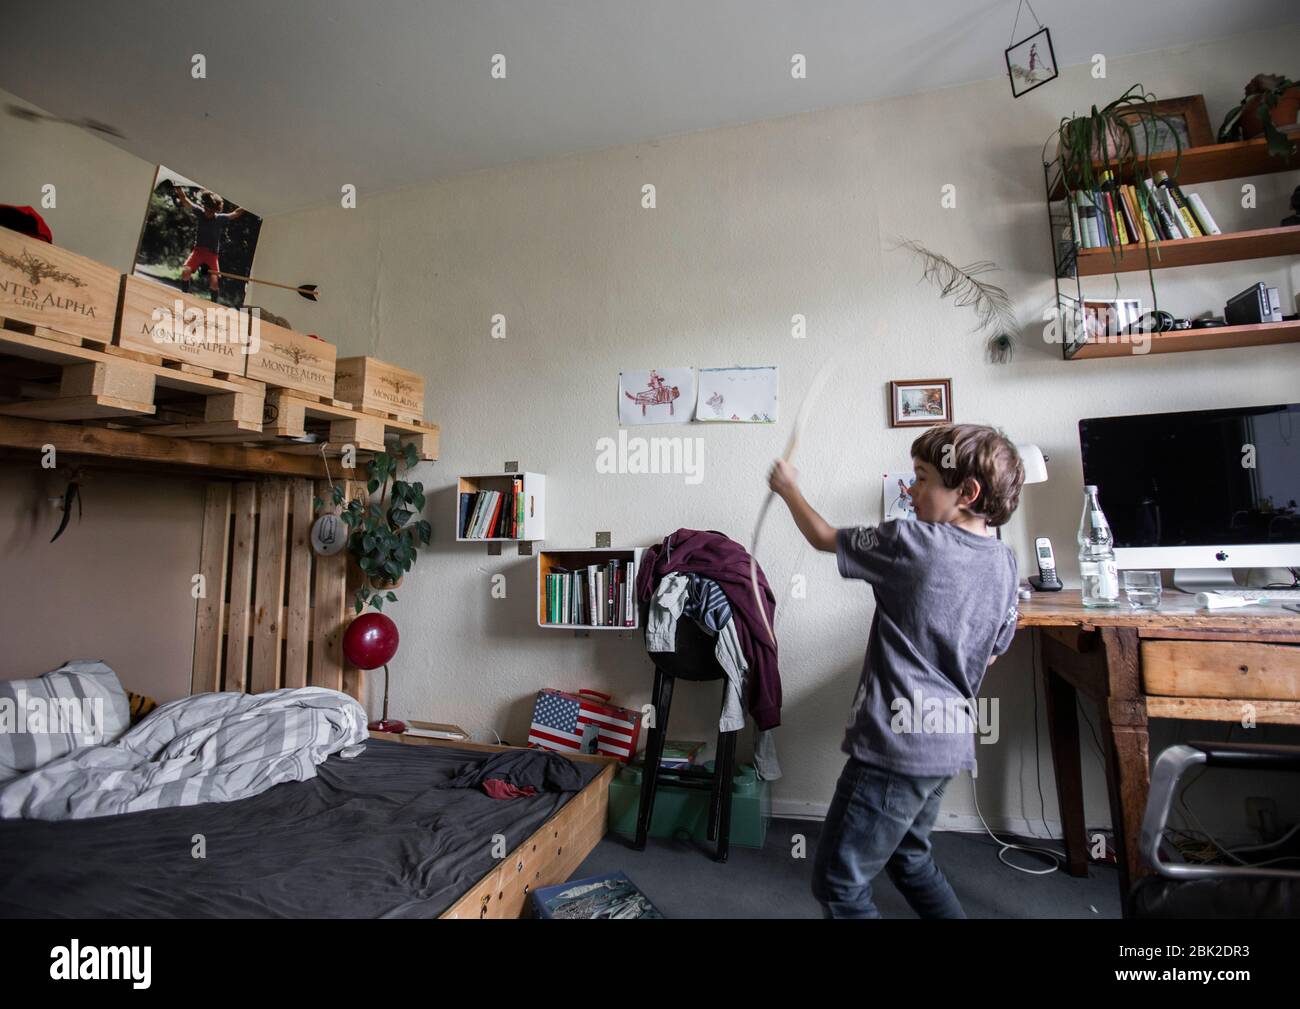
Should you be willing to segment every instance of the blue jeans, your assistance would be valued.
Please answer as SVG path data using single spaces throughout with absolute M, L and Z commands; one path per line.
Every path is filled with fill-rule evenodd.
M 849 757 L 837 784 L 814 861 L 813 891 L 828 918 L 880 918 L 871 896 L 871 882 L 883 868 L 917 914 L 926 918 L 962 918 L 966 917 L 953 891 L 931 856 L 930 832 L 937 817 L 947 778 L 917 778 L 869 765 Z

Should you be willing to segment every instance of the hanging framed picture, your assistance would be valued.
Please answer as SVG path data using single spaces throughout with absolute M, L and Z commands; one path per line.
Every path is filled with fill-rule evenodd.
M 1013 95 L 1017 98 L 1056 78 L 1058 74 L 1049 28 L 1041 27 L 1039 31 L 1005 49 L 1005 58 Z
M 926 379 L 921 380 L 891 381 L 890 386 L 890 427 L 934 426 L 953 422 L 951 379 Z

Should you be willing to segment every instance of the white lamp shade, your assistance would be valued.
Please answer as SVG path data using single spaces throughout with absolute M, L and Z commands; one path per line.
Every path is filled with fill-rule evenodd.
M 1025 474 L 1024 483 L 1029 484 L 1044 482 L 1048 479 L 1046 464 L 1046 458 L 1040 448 L 1034 444 L 1024 444 L 1015 446 L 1021 458 Z

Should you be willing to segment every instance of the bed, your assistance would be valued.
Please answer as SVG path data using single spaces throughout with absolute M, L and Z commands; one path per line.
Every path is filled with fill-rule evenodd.
M 435 789 L 454 769 L 511 748 L 373 733 L 364 753 L 350 761 L 334 755 L 319 766 L 316 778 L 278 784 L 251 798 L 61 822 L 0 819 L 0 916 L 124 917 L 291 916 L 510 918 L 523 914 L 532 889 L 567 880 L 607 830 L 608 791 L 617 758 L 592 755 L 565 755 L 582 769 L 582 791 L 500 801 L 479 792 Z M 192 692 L 260 693 L 309 686 L 339 691 L 365 703 L 365 673 L 344 661 L 340 641 L 351 615 L 347 602 L 359 575 L 345 553 L 314 555 L 307 537 L 315 495 L 327 497 L 329 485 L 299 478 L 208 483 L 200 561 L 207 591 L 197 607 Z M 364 485 L 343 480 L 346 495 L 364 494 Z M 193 857 L 201 834 L 205 858 Z M 493 850 L 493 834 L 505 838 Z
M 186 918 L 217 917 L 391 917 L 504 918 L 521 916 L 532 889 L 567 879 L 605 831 L 608 783 L 613 773 L 612 758 L 574 757 L 585 786 L 577 793 L 546 792 L 527 798 L 496 800 L 477 790 L 439 788 L 455 771 L 508 747 L 406 740 L 375 734 L 362 754 L 348 761 L 334 755 L 318 767 L 315 779 L 278 784 L 251 798 L 66 821 L 0 820 L 0 916 Z

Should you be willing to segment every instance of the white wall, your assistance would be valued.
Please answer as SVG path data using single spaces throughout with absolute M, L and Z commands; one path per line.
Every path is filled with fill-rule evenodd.
M 718 529 L 747 544 L 772 458 L 780 454 L 800 398 L 823 360 L 835 358 L 836 374 L 811 419 L 798 459 L 808 497 L 839 525 L 878 519 L 881 472 L 908 463 L 911 433 L 887 428 L 885 387 L 889 379 L 951 376 L 957 420 L 996 423 L 1016 440 L 1038 442 L 1052 458 L 1050 483 L 1029 488 L 1007 537 L 1023 559 L 1035 534 L 1054 538 L 1067 580 L 1074 576 L 1073 547 L 1081 493 L 1076 424 L 1082 416 L 1294 400 L 1297 349 L 1290 347 L 1069 363 L 1036 335 L 1053 290 L 1039 151 L 1061 116 L 1111 99 L 1136 80 L 1163 97 L 1204 92 L 1215 126 L 1255 71 L 1288 63 L 1300 40 L 1295 28 L 1110 62 L 1106 81 L 1078 66 L 1017 102 L 1002 81 L 478 173 L 386 195 L 360 194 L 358 209 L 326 208 L 271 219 L 264 228 L 257 266 L 265 276 L 322 285 L 318 307 L 286 296 L 266 299 L 299 329 L 320 333 L 348 354 L 373 354 L 425 373 L 429 417 L 443 425 L 442 459 L 420 475 L 434 489 L 435 538 L 392 612 L 404 637 L 392 690 L 395 715 L 458 722 L 478 736 L 523 737 L 537 687 L 601 687 L 632 707 L 648 700 L 652 670 L 637 636 L 580 638 L 535 628 L 533 561 L 452 542 L 455 476 L 498 469 L 506 459 L 548 473 L 550 546 L 589 545 L 596 530 L 611 530 L 617 544 L 648 544 L 681 526 Z M 784 812 L 824 810 L 843 760 L 838 748 L 872 612 L 870 591 L 839 579 L 833 559 L 807 548 L 785 514 L 776 513 L 765 532 L 758 556 L 777 592 L 785 707 L 780 751 L 786 774 L 774 791 Z M 614 394 L 619 368 L 776 364 L 781 368 L 782 417 L 776 428 L 676 426 L 652 432 L 705 439 L 705 480 L 696 487 L 675 476 L 598 475 L 596 440 L 617 434 Z M 984 693 L 1000 698 L 1002 740 L 980 749 L 982 808 L 996 820 L 1028 830 L 1042 819 L 1036 789 L 1030 637 L 991 670 Z M 1029 336 L 1010 366 L 986 365 L 969 314 L 937 299 L 909 258 L 886 249 L 892 235 L 915 237 L 959 261 L 994 259 Z M 1159 274 L 1163 306 L 1191 314 L 1214 307 L 1258 278 L 1281 287 L 1288 305 L 1296 290 L 1296 268 L 1262 262 Z M 1298 178 L 1292 173 L 1258 180 L 1260 210 L 1234 211 L 1232 187 L 1200 187 L 1227 228 L 1275 225 Z M 715 688 L 679 689 L 671 733 L 711 739 Z M 1089 742 L 1085 758 L 1089 824 L 1109 823 L 1100 763 Z M 965 784 L 949 792 L 949 824 L 971 824 L 974 808 Z M 1039 703 L 1046 820 L 1057 822 L 1046 733 Z M 1223 739 L 1224 726 L 1158 727 L 1156 741 L 1180 731 Z M 790 599 L 786 588 L 797 573 L 808 576 L 807 599 Z M 508 599 L 491 599 L 490 575 L 507 575 Z M 940 208 L 940 188 L 957 185 L 957 209 Z M 791 339 L 793 314 L 807 315 L 808 338 Z M 490 338 L 490 318 L 506 315 L 508 338 Z M 641 186 L 657 187 L 657 209 L 640 208 Z M 1106 297 L 1112 281 L 1099 277 L 1095 294 Z
M 0 679 L 34 677 L 72 658 L 101 658 L 116 670 L 125 686 L 165 702 L 190 692 L 195 608 L 188 581 L 197 567 L 202 524 L 203 482 L 141 474 L 114 474 L 95 467 L 80 471 L 84 509 L 55 544 L 49 542 L 61 515 L 48 501 L 61 496 L 73 470 L 65 466 L 47 472 L 34 455 L 29 463 L 5 463 L 0 478 Z M 129 272 L 153 179 L 155 165 L 131 155 L 81 129 L 47 122 L 31 123 L 0 114 L 0 202 L 37 207 L 58 245 Z M 0 105 L 31 103 L 0 90 Z M 53 186 L 54 207 L 41 206 L 46 185 Z

